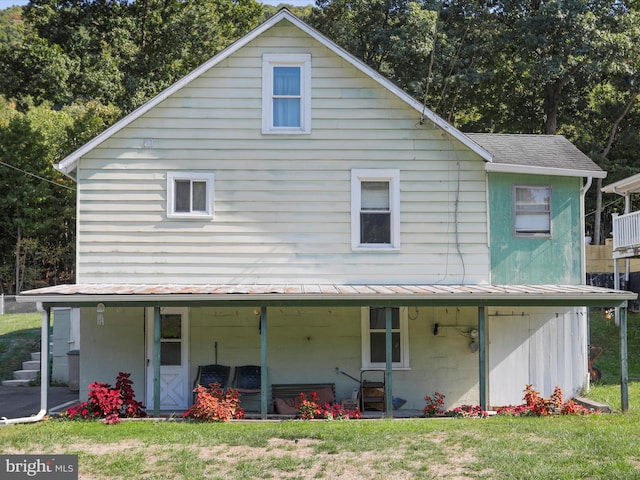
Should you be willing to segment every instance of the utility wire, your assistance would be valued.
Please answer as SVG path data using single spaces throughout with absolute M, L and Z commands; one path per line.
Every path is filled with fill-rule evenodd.
M 14 166 L 4 162 L 0 160 L 0 165 L 3 165 L 25 174 L 60 187 L 70 190 L 75 191 L 75 188 L 70 187 L 63 184 L 58 183 L 46 178 L 37 175 Z

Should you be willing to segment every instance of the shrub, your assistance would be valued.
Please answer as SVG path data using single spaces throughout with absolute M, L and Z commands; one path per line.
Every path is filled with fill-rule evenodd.
M 424 400 L 426 401 L 426 405 L 423 410 L 423 415 L 426 417 L 431 417 L 439 415 L 444 415 L 445 411 L 443 407 L 445 395 L 438 392 L 434 392 L 433 396 L 425 395 Z
M 239 419 L 244 418 L 245 414 L 244 410 L 239 405 L 239 395 L 236 389 L 228 388 L 225 392 L 218 383 L 212 383 L 208 388 L 198 385 L 194 390 L 196 397 L 193 406 L 183 414 L 183 418 L 189 418 L 197 421 L 208 422 L 225 422 L 234 419 Z
M 424 397 L 426 404 L 423 410 L 423 416 L 427 417 L 442 416 L 446 416 L 460 418 L 484 418 L 488 416 L 488 413 L 479 406 L 466 405 L 462 405 L 449 410 L 444 409 L 444 403 L 445 395 L 436 391 L 432 396 L 428 395 Z
M 116 388 L 112 388 L 109 384 L 99 382 L 95 382 L 89 385 L 89 399 L 78 405 L 69 408 L 60 416 L 73 420 L 104 419 L 105 423 L 110 424 L 118 423 L 122 417 L 130 418 L 147 416 L 143 404 L 135 400 L 135 394 L 132 387 L 133 383 L 129 378 L 129 373 L 120 372 L 116 378 Z
M 315 419 L 342 420 L 351 419 L 357 419 L 361 418 L 361 413 L 358 407 L 354 410 L 346 409 L 338 403 L 321 405 L 320 400 L 316 392 L 312 392 L 309 397 L 304 392 L 300 392 L 299 395 L 300 402 L 298 406 L 298 410 L 302 419 L 306 420 Z
M 523 398 L 524 404 L 517 406 L 505 406 L 497 410 L 497 415 L 518 416 L 541 416 L 564 415 L 587 415 L 591 413 L 588 409 L 578 404 L 571 400 L 564 402 L 561 387 L 556 386 L 551 396 L 547 399 L 543 398 L 531 385 L 526 385 Z

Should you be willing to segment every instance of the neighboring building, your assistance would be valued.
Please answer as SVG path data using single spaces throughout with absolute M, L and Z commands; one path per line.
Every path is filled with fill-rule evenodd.
M 387 392 L 406 400 L 404 408 L 422 410 L 425 394 L 445 393 L 447 406 L 479 403 L 487 407 L 521 402 L 524 385 L 531 383 L 546 396 L 559 384 L 568 396 L 587 386 L 587 319 L 589 306 L 624 306 L 633 294 L 584 285 L 584 193 L 593 178 L 603 178 L 606 173 L 560 136 L 463 134 L 284 9 L 278 14 L 66 158 L 56 168 L 77 180 L 77 283 L 24 292 L 21 298 L 80 309 L 80 389 L 95 381 L 112 382 L 119 371 L 131 372 L 136 392 L 154 411 L 187 409 L 198 364 L 262 365 L 262 392 L 258 407 L 264 416 L 270 408 L 269 386 L 288 383 L 335 383 L 337 398 L 350 397 L 356 383 L 347 376 L 373 378 L 377 369 L 386 377 Z

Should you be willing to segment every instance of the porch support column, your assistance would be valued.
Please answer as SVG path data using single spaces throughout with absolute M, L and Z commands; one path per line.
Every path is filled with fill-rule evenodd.
M 160 374 L 161 354 L 160 349 L 161 327 L 160 307 L 154 307 L 153 311 L 154 316 L 153 325 L 154 340 L 153 355 L 153 370 L 154 374 L 153 383 L 153 395 L 154 415 L 155 419 L 160 417 Z
M 386 415 L 389 419 L 393 417 L 393 399 L 392 394 L 393 390 L 392 385 L 392 349 L 393 345 L 392 338 L 392 308 L 386 306 L 385 310 L 386 318 L 386 327 L 385 336 L 386 344 L 385 351 L 386 355 L 385 358 L 386 362 L 385 377 L 385 409 Z
M 623 413 L 627 413 L 629 408 L 628 385 L 629 382 L 628 371 L 627 340 L 627 307 L 626 305 L 619 308 L 619 315 L 620 355 L 621 381 L 621 409 Z
M 613 276 L 614 274 L 614 290 L 620 290 L 620 279 L 619 266 L 618 259 L 614 258 L 613 261 L 614 271 Z M 615 326 L 620 326 L 620 307 L 616 307 L 614 313 Z
M 485 307 L 478 307 L 478 320 L 479 342 L 479 389 L 479 404 L 483 410 L 487 411 L 487 383 L 486 360 L 486 324 Z
M 46 412 L 48 407 L 49 374 L 49 356 L 50 334 L 50 308 L 46 307 L 41 312 L 41 355 L 40 361 L 41 363 L 41 412 Z
M 267 420 L 268 406 L 268 386 L 267 363 L 267 307 L 261 307 L 260 320 L 261 344 L 261 417 L 263 420 Z

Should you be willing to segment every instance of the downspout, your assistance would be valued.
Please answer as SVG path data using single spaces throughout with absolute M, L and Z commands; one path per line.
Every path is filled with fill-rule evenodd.
M 582 253 L 581 264 L 581 276 L 586 284 L 586 246 L 584 241 L 585 231 L 585 197 L 587 192 L 591 186 L 593 181 L 593 177 L 587 177 L 586 184 L 581 188 L 580 193 L 580 217 L 581 221 L 580 226 L 582 239 L 581 240 L 581 247 Z
M 38 303 L 38 309 L 41 313 L 42 320 L 41 331 L 41 381 L 40 394 L 41 404 L 40 411 L 36 414 L 32 416 L 9 419 L 5 417 L 0 418 L 0 426 L 24 423 L 34 423 L 43 419 L 47 412 L 49 373 L 48 365 L 49 351 L 49 332 L 50 312 L 49 308 L 44 309 L 41 303 Z

